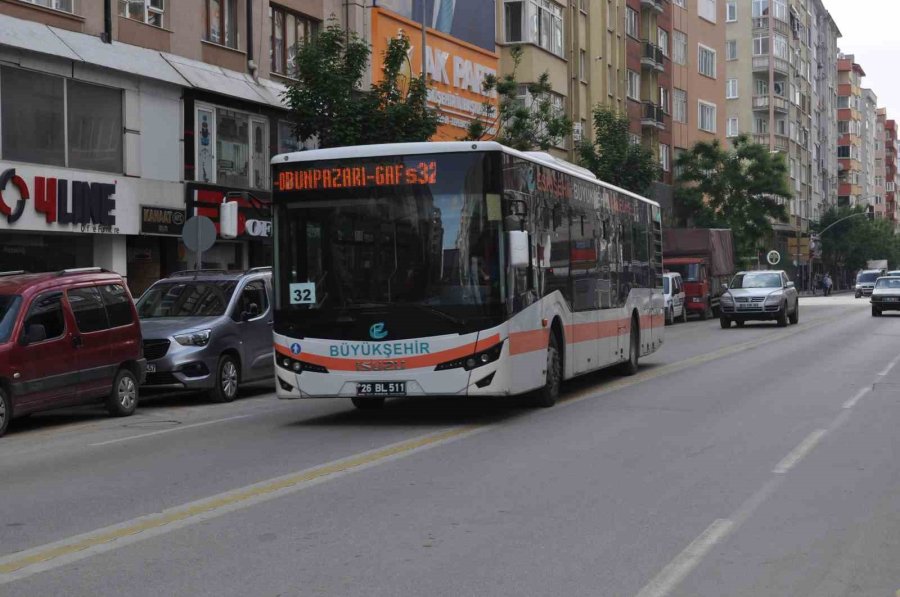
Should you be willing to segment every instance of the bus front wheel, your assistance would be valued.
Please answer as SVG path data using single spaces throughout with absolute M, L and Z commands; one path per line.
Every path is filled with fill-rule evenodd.
M 534 394 L 533 401 L 536 407 L 547 408 L 552 407 L 558 400 L 562 378 L 562 362 L 560 352 L 559 342 L 557 334 L 551 331 L 547 352 L 547 361 L 545 379 L 545 384 Z

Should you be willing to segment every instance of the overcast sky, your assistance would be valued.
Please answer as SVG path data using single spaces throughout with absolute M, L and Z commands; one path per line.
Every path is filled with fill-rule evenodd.
M 855 54 L 856 62 L 861 65 L 867 76 L 863 80 L 863 86 L 872 89 L 878 97 L 878 106 L 887 108 L 889 118 L 900 119 L 900 36 L 897 31 L 900 26 L 900 0 L 822 0 L 831 14 L 842 34 L 837 44 L 844 54 Z

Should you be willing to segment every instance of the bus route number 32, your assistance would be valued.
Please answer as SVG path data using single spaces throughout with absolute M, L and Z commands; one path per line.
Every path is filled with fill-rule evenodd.
M 291 283 L 289 288 L 290 294 L 290 302 L 292 305 L 297 304 L 316 304 L 316 286 L 314 282 L 305 282 L 303 283 Z

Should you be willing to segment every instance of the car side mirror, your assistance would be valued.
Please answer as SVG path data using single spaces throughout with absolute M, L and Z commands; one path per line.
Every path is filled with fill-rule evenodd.
M 727 289 L 729 288 L 728 284 L 722 284 L 722 287 L 723 291 L 729 290 Z
M 33 344 L 45 340 L 47 337 L 45 325 L 40 324 L 31 324 L 26 329 L 22 337 L 21 344 L 26 345 Z
M 255 303 L 251 303 L 248 307 L 242 314 L 242 319 L 245 321 L 252 319 L 259 316 L 260 312 L 259 306 Z
M 785 288 L 794 288 L 795 286 L 794 282 L 793 281 L 789 281 L 785 283 Z

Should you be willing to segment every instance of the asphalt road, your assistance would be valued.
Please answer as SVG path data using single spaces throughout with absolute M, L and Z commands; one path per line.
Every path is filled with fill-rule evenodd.
M 783 329 L 765 323 L 722 331 L 715 320 L 668 327 L 666 344 L 630 379 L 604 372 L 570 383 L 564 402 L 549 410 L 526 409 L 514 402 L 394 401 L 380 413 L 359 413 L 341 401 L 279 403 L 266 388 L 228 405 L 205 404 L 192 396 L 166 396 L 145 400 L 134 418 L 114 420 L 84 409 L 35 416 L 18 423 L 0 443 L 0 596 L 125 595 L 543 596 L 896 596 L 900 587 L 900 469 L 895 442 L 900 416 L 900 315 L 871 318 L 867 302 L 844 295 L 802 299 L 800 324 Z

